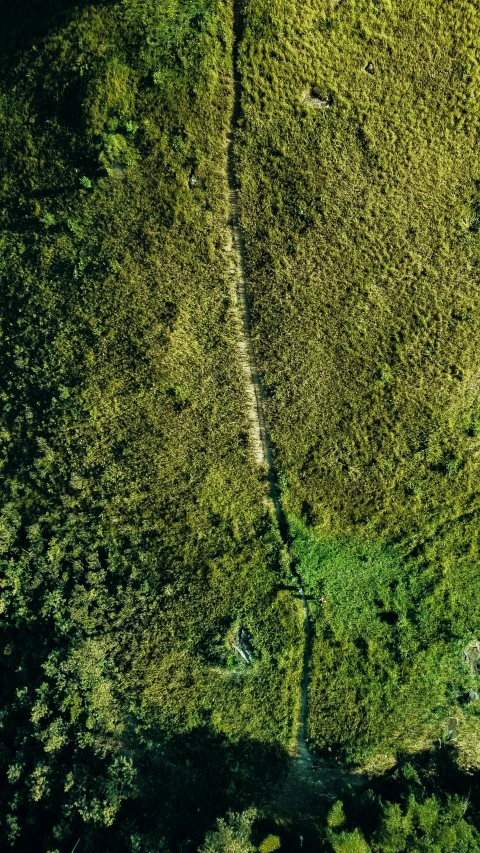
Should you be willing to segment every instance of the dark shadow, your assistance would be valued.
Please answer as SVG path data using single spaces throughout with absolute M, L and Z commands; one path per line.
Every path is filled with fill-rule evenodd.
M 385 611 L 379 613 L 379 620 L 393 626 L 398 623 L 399 616 L 396 612 L 392 611 Z
M 388 802 L 405 804 L 412 793 L 418 802 L 435 795 L 441 802 L 445 802 L 447 797 L 455 795 L 462 798 L 468 806 L 466 817 L 478 830 L 480 826 L 480 771 L 466 772 L 457 765 L 458 755 L 454 745 L 429 750 L 413 755 L 400 755 L 397 767 L 383 776 L 371 779 L 368 792 L 360 796 L 346 797 L 346 809 L 354 822 L 367 834 L 374 831 L 377 827 L 380 815 L 380 803 Z M 414 771 L 409 770 L 405 772 L 402 768 L 407 766 Z
M 195 853 L 204 841 L 207 832 L 215 829 L 217 818 L 226 816 L 228 811 L 240 812 L 252 806 L 260 811 L 253 829 L 253 842 L 258 845 L 267 835 L 279 835 L 284 853 L 303 853 L 320 849 L 325 828 L 327 813 L 336 797 L 344 801 L 349 826 L 358 826 L 368 837 L 378 827 L 382 803 L 389 802 L 405 804 L 412 792 L 419 802 L 432 795 L 443 801 L 452 793 L 469 801 L 468 819 L 478 827 L 480 823 L 480 772 L 466 773 L 457 766 L 455 748 L 451 746 L 401 758 L 397 767 L 383 776 L 364 781 L 361 787 L 349 785 L 345 767 L 331 760 L 332 787 L 331 792 L 310 788 L 307 799 L 292 800 L 285 812 L 279 812 L 275 793 L 285 780 L 292 761 L 281 748 L 244 738 L 235 743 L 205 727 L 185 734 L 168 737 L 163 731 L 150 729 L 143 743 L 135 734 L 124 745 L 124 754 L 133 758 L 137 771 L 138 788 L 136 797 L 125 803 L 112 827 L 102 828 L 77 820 L 71 828 L 71 837 L 64 849 L 71 849 L 80 837 L 85 853 L 100 850 L 110 853 L 132 853 L 131 837 L 141 835 L 143 849 L 160 849 L 162 838 L 166 849 L 175 853 Z M 33 849 L 47 849 L 58 815 L 38 804 L 32 804 L 32 831 L 24 833 L 14 849 L 19 853 L 29 853 Z M 93 758 L 90 767 L 92 786 L 101 767 L 98 759 Z M 401 768 L 408 763 L 410 767 L 408 778 Z M 327 763 L 319 760 L 324 774 Z
M 400 756 L 397 767 L 383 776 L 366 779 L 363 786 L 345 784 L 342 789 L 337 785 L 330 800 L 318 798 L 316 805 L 307 816 L 301 813 L 301 809 L 286 823 L 279 826 L 269 819 L 268 812 L 256 828 L 255 841 L 268 834 L 281 836 L 281 850 L 287 853 L 315 853 L 324 846 L 327 813 L 336 798 L 343 800 L 347 822 L 345 829 L 351 830 L 357 827 L 369 838 L 379 828 L 382 814 L 382 804 L 388 802 L 400 804 L 403 811 L 407 808 L 409 798 L 412 794 L 419 803 L 434 795 L 443 805 L 451 795 L 461 797 L 465 804 L 465 818 L 479 830 L 480 826 L 480 771 L 468 773 L 458 767 L 456 749 L 451 746 L 425 751 L 421 754 Z M 337 769 L 346 779 L 345 766 L 338 764 Z M 331 762 L 332 779 L 335 779 L 335 763 Z
M 278 853 L 300 853 L 300 851 L 308 851 L 311 845 L 309 843 L 311 840 L 309 831 L 302 826 L 299 832 L 299 826 L 288 826 L 283 824 L 279 824 L 267 817 L 259 820 L 254 824 L 252 836 L 253 844 L 257 847 L 269 836 L 276 836 L 280 842 Z M 315 834 L 315 846 L 312 848 L 318 853 L 318 834 Z
M 272 786 L 287 769 L 288 757 L 283 750 L 244 738 L 235 744 L 203 727 L 191 733 L 171 739 L 152 761 L 152 756 L 145 755 L 140 775 L 144 781 L 141 807 L 144 815 L 141 825 L 147 821 L 153 826 L 158 818 L 158 793 L 165 805 L 164 819 L 168 818 L 164 827 L 169 849 L 196 850 L 209 828 L 214 827 L 216 818 L 225 815 L 228 809 L 240 811 L 253 805 L 259 807 L 267 800 Z
M 84 8 L 92 4 L 91 0 L 14 0 L 1 0 L 0 5 L 0 47 L 2 62 L 19 52 L 35 45 L 47 36 L 51 30 L 62 27 L 73 17 Z M 116 0 L 96 0 L 95 6 L 110 4 Z
M 99 850 L 110 853 L 132 853 L 131 837 L 140 834 L 142 838 L 142 849 L 163 849 L 161 841 L 165 839 L 165 850 L 195 853 L 203 842 L 208 831 L 216 828 L 216 818 L 225 816 L 229 810 L 242 811 L 250 807 L 261 807 L 267 800 L 272 787 L 285 772 L 289 759 L 283 750 L 244 738 L 235 744 L 205 727 L 186 734 L 169 737 L 160 730 L 149 730 L 147 742 L 143 744 L 133 735 L 124 748 L 124 754 L 133 758 L 137 773 L 138 793 L 136 797 L 125 802 L 112 826 L 103 828 L 77 818 L 72 826 L 69 842 L 61 848 L 70 851 L 80 837 L 82 850 L 88 853 Z M 24 833 L 14 849 L 20 853 L 37 849 L 50 849 L 52 829 L 60 816 L 52 810 L 47 810 L 40 804 L 31 804 L 31 833 Z M 91 785 L 95 785 L 96 774 L 101 770 L 100 761 L 91 758 Z
M 315 523 L 315 516 L 313 506 L 308 501 L 304 500 L 302 504 L 301 516 L 307 526 L 313 527 Z

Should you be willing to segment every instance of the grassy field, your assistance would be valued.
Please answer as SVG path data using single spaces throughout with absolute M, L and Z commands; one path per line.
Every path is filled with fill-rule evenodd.
M 0 464 L 0 636 L 4 664 L 0 689 L 0 843 L 1 849 L 143 853 L 204 850 L 210 853 L 274 853 L 280 835 L 286 850 L 299 851 L 304 827 L 266 826 L 295 726 L 304 638 L 285 553 L 254 458 L 229 272 L 227 141 L 233 102 L 233 8 L 223 0 L 107 0 L 95 3 L 25 0 L 3 6 L 0 36 Z M 234 144 L 241 189 L 253 333 L 284 506 L 313 621 L 308 727 L 311 745 L 333 759 L 361 762 L 380 777 L 354 804 L 321 805 L 311 849 L 342 853 L 409 849 L 452 851 L 455 837 L 469 853 L 479 844 L 464 805 L 479 757 L 480 705 L 480 675 L 463 661 L 463 650 L 480 635 L 478 519 L 480 508 L 480 309 L 477 280 L 480 263 L 479 12 L 473 3 L 406 0 L 243 1 L 237 54 L 242 80 L 241 117 Z M 235 652 L 241 634 L 250 660 Z
M 456 709 L 472 678 L 462 663 L 462 649 L 480 634 L 478 529 L 480 500 L 479 453 L 480 233 L 478 8 L 467 0 L 452 5 L 425 0 L 261 3 L 246 0 L 241 58 L 244 94 L 238 158 L 255 342 L 267 398 L 267 413 L 288 512 L 313 595 L 327 596 L 327 605 L 317 611 L 310 702 L 310 733 L 313 744 L 359 756 L 409 745 L 419 747 L 445 732 L 445 718 Z M 475 702 L 467 713 L 479 714 Z
M 2 737 L 0 810 L 1 844 L 21 849 L 70 850 L 81 837 L 81 849 L 149 850 L 160 842 L 197 845 L 222 808 L 255 796 L 255 781 L 279 766 L 277 755 L 290 738 L 302 641 L 295 602 L 280 587 L 285 575 L 281 544 L 264 500 L 265 488 L 253 463 L 228 282 L 226 144 L 231 107 L 231 8 L 218 0 L 162 4 L 141 0 L 116 3 L 40 4 L 28 0 L 4 9 L 0 38 L 1 360 L 0 397 L 2 401 L 1 636 L 5 667 L 1 685 Z M 232 649 L 231 641 L 239 625 L 247 631 L 254 661 L 248 666 Z

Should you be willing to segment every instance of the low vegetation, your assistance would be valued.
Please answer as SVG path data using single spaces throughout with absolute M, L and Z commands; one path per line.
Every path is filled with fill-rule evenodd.
M 24 0 L 4 7 L 0 35 L 0 466 L 0 637 L 3 665 L 0 693 L 0 848 L 13 851 L 151 853 L 241 853 L 320 850 L 330 853 L 474 853 L 480 846 L 476 825 L 480 719 L 479 509 L 480 383 L 477 352 L 480 342 L 480 211 L 478 10 L 470 0 L 306 0 L 245 0 L 234 8 L 228 0 L 45 0 Z M 282 501 L 293 539 L 287 555 L 255 460 L 231 289 L 227 152 L 233 105 L 232 63 L 238 61 L 242 89 L 234 161 L 240 183 L 253 334 Z M 288 565 L 293 557 L 310 605 L 308 739 L 323 758 L 303 756 L 291 773 L 291 749 L 298 722 L 304 644 L 303 613 Z M 307 814 L 319 775 L 324 798 Z M 284 801 L 295 784 L 301 814 Z M 361 780 L 341 764 L 363 764 Z
M 279 770 L 277 754 L 291 736 L 302 642 L 296 604 L 280 587 L 286 569 L 281 546 L 250 451 L 242 371 L 238 362 L 226 256 L 226 138 L 231 108 L 231 7 L 221 2 L 127 0 L 115 3 L 39 4 L 26 0 L 4 10 L 0 39 L 1 349 L 2 450 L 1 585 L 3 675 L 1 689 L 2 741 L 0 752 L 0 847 L 21 850 L 78 850 L 147 850 L 175 842 L 195 846 L 220 812 L 256 790 L 252 777 Z M 233 650 L 231 640 L 240 624 L 253 652 L 248 664 Z
M 360 537 L 318 537 L 299 523 L 291 525 L 296 534 L 294 553 L 300 562 L 306 591 L 312 596 L 311 611 L 313 624 L 311 685 L 309 699 L 310 733 L 313 745 L 342 753 L 360 761 L 373 758 L 378 751 L 394 756 L 399 749 L 418 749 L 435 742 L 437 746 L 458 735 L 457 726 L 459 716 L 477 729 L 480 722 L 480 703 L 477 698 L 480 685 L 479 671 L 466 665 L 463 653 L 472 628 L 480 619 L 475 603 L 475 561 L 461 556 L 458 538 L 442 543 L 442 553 L 454 570 L 444 577 L 433 571 L 431 562 L 422 557 L 406 557 L 399 546 L 366 540 Z M 469 757 L 476 764 L 475 753 Z M 450 717 L 457 723 L 449 725 Z
M 310 701 L 310 736 L 315 746 L 347 751 L 353 757 L 416 742 L 417 748 L 445 734 L 447 714 L 459 715 L 469 672 L 462 668 L 462 649 L 480 634 L 480 618 L 475 593 L 479 580 L 478 527 L 480 496 L 478 444 L 480 315 L 478 273 L 480 263 L 478 126 L 478 9 L 468 0 L 454 4 L 417 0 L 269 4 L 247 0 L 244 6 L 241 66 L 244 95 L 237 167 L 242 181 L 244 225 L 255 344 L 263 377 L 267 412 L 287 512 L 300 539 L 296 546 L 315 597 L 325 595 L 327 604 L 317 608 Z

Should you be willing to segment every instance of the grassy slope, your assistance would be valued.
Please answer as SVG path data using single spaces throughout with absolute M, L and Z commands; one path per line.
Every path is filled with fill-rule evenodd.
M 158 812 L 155 802 L 165 800 L 161 830 L 195 837 L 195 822 L 212 820 L 220 807 L 213 800 L 241 787 L 242 775 L 233 776 L 217 756 L 222 740 L 244 739 L 240 767 L 249 751 L 285 743 L 289 735 L 296 667 L 290 661 L 298 636 L 293 605 L 277 588 L 281 573 L 281 546 L 264 507 L 264 488 L 252 462 L 229 298 L 224 250 L 226 213 L 225 140 L 231 106 L 229 8 L 220 2 L 158 4 L 146 0 L 74 6 L 26 2 L 4 11 L 0 40 L 1 210 L 2 587 L 2 644 L 7 664 L 2 682 L 3 742 L 0 761 L 11 782 L 0 794 L 2 835 L 26 850 L 41 836 L 49 847 L 82 838 L 82 850 L 103 826 L 119 820 L 119 837 L 105 835 L 104 846 L 127 845 L 136 825 L 135 811 L 117 812 L 125 798 L 141 795 L 139 806 L 152 811 L 140 821 L 141 834 Z M 256 661 L 248 670 L 232 659 L 227 634 L 239 620 L 250 630 Z M 206 787 L 194 767 L 215 765 L 223 768 Z M 174 736 L 173 758 L 163 745 Z M 181 770 L 191 760 L 190 780 Z M 200 816 L 195 803 L 205 797 Z
M 315 743 L 357 750 L 378 744 L 390 748 L 442 732 L 441 722 L 449 712 L 460 713 L 455 698 L 471 684 L 461 665 L 461 646 L 480 632 L 480 615 L 476 593 L 479 578 L 477 534 L 480 501 L 478 452 L 480 307 L 478 293 L 480 255 L 478 131 L 478 10 L 467 0 L 453 5 L 422 0 L 262 4 L 247 1 L 242 56 L 244 115 L 240 158 L 249 276 L 256 343 L 269 400 L 268 417 L 282 475 L 286 510 L 316 531 L 300 533 L 298 545 L 313 592 L 327 593 L 328 605 L 317 614 L 310 710 L 311 737 Z M 315 108 L 302 101 L 313 84 L 329 107 Z

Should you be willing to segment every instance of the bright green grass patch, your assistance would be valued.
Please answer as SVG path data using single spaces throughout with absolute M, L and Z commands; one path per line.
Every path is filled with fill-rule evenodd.
M 430 561 L 405 555 L 399 546 L 350 536 L 343 539 L 317 536 L 299 522 L 293 522 L 290 527 L 294 536 L 293 553 L 298 561 L 306 592 L 312 596 L 311 609 L 313 628 L 309 704 L 309 731 L 312 742 L 316 747 L 338 749 L 357 759 L 373 756 L 377 750 L 396 750 L 423 746 L 435 737 L 445 737 L 445 720 L 464 700 L 468 690 L 479 686 L 480 682 L 463 663 L 462 651 L 480 625 L 478 609 L 472 602 L 468 620 L 465 616 L 472 590 L 463 590 L 461 577 L 434 578 Z M 475 564 L 470 563 L 469 570 L 476 578 Z M 450 542 L 450 558 L 455 558 Z
M 290 512 L 341 534 L 347 529 L 374 527 L 380 534 L 424 529 L 432 518 L 444 518 L 478 502 L 478 463 L 476 429 L 479 392 L 477 354 L 480 341 L 480 311 L 477 281 L 480 261 L 478 127 L 479 86 L 475 36 L 479 22 L 478 9 L 466 0 L 458 4 L 406 0 L 396 3 L 345 0 L 341 3 L 281 3 L 269 9 L 255 2 L 245 5 L 245 30 L 241 54 L 244 90 L 239 157 L 255 340 L 267 392 L 269 423 L 286 484 L 285 501 Z M 313 85 L 327 106 L 315 107 L 303 99 Z

